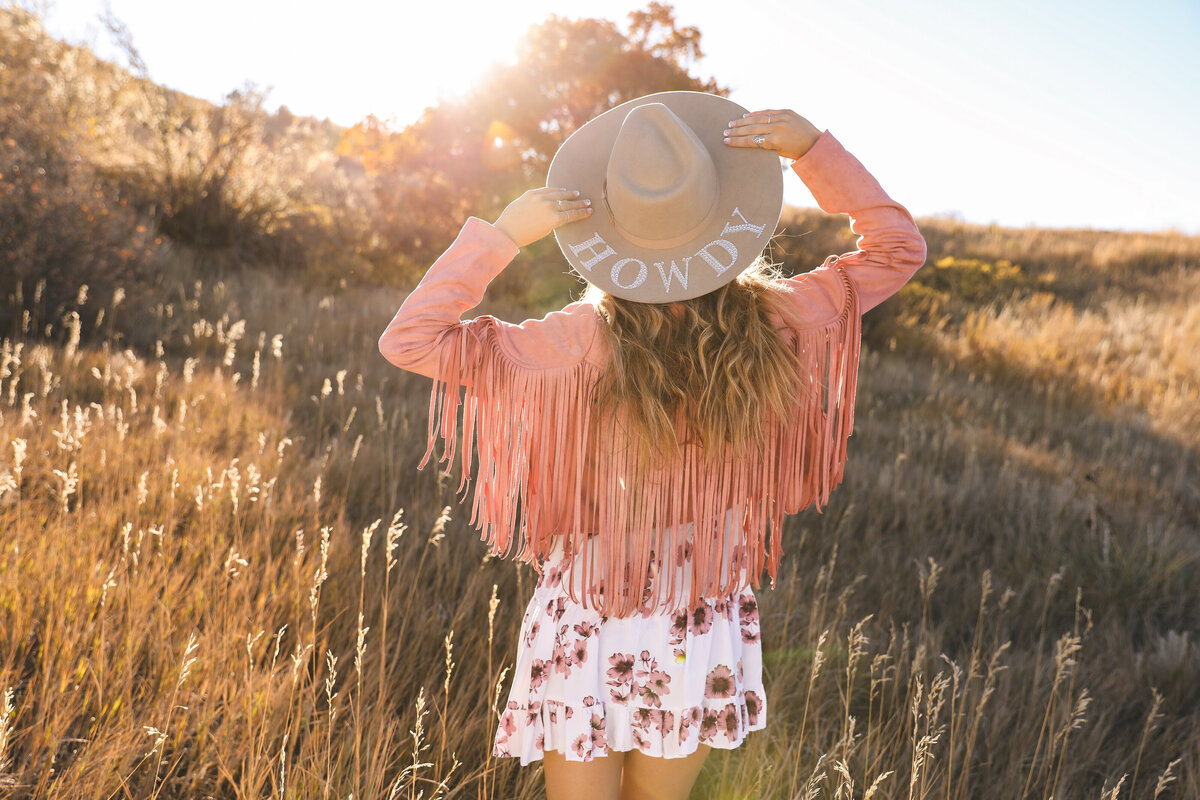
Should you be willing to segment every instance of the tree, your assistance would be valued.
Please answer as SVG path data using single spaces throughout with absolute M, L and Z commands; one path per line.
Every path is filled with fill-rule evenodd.
M 573 20 L 553 15 L 529 29 L 519 44 L 516 62 L 499 68 L 461 100 L 431 107 L 409 127 L 394 133 L 373 116 L 345 132 L 337 152 L 358 157 L 374 180 L 383 246 L 424 265 L 446 247 L 467 215 L 494 216 L 508 200 L 524 189 L 541 184 L 557 147 L 583 123 L 617 104 L 655 91 L 688 90 L 727 94 L 728 90 L 689 73 L 693 63 L 703 57 L 698 29 L 678 26 L 671 6 L 653 1 L 645 10 L 631 13 L 628 33 L 604 18 Z

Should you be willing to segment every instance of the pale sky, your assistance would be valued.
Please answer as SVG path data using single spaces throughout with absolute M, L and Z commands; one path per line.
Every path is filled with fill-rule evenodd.
M 699 26 L 706 57 L 692 70 L 732 88 L 731 99 L 749 108 L 791 108 L 836 136 L 914 216 L 956 212 L 970 222 L 1138 230 L 1179 229 L 1200 235 L 1200 4 L 1193 0 L 821 0 L 680 0 L 674 4 L 679 23 Z M 612 18 L 624 25 L 627 13 L 646 2 L 538 0 L 339 0 L 209 0 L 197 4 L 162 0 L 109 0 L 114 15 L 127 25 L 155 81 L 215 102 L 247 81 L 270 90 L 268 105 L 351 125 L 371 112 L 400 126 L 443 97 L 459 92 L 495 62 L 512 57 L 519 34 L 550 14 Z M 104 0 L 51 0 L 46 24 L 57 37 L 94 44 L 102 57 L 117 58 L 100 18 Z M 786 200 L 794 205 L 816 206 L 796 176 L 788 176 Z

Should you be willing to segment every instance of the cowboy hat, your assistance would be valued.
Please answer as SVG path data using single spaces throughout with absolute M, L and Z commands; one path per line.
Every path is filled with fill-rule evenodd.
M 699 297 L 732 281 L 761 254 L 777 227 L 782 208 L 782 176 L 778 155 L 773 151 L 729 147 L 722 142 L 727 125 L 747 110 L 724 97 L 700 92 L 677 91 L 652 94 L 625 102 L 585 123 L 560 146 L 549 168 L 546 185 L 568 187 L 593 200 L 595 212 L 587 218 L 555 228 L 555 239 L 572 268 L 586 281 L 615 296 L 638 302 L 665 303 Z

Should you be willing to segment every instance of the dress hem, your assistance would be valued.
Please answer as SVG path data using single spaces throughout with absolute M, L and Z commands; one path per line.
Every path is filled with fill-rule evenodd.
M 571 706 L 551 699 L 543 703 L 535 701 L 524 707 L 511 701 L 494 736 L 492 756 L 519 758 L 522 766 L 541 760 L 545 751 L 560 752 L 568 762 L 586 762 L 613 752 L 637 751 L 653 757 L 682 758 L 694 753 L 701 743 L 717 749 L 731 750 L 740 746 L 750 732 L 764 729 L 766 725 L 766 704 L 763 695 L 751 689 L 737 692 L 736 696 L 706 698 L 701 705 L 684 708 L 654 708 L 611 702 L 598 702 L 591 705 Z

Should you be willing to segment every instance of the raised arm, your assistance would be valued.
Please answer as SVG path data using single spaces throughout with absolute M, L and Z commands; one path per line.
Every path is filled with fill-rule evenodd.
M 829 131 L 820 132 L 806 120 L 789 110 L 774 110 L 750 113 L 744 119 L 731 122 L 728 141 L 732 146 L 761 146 L 793 159 L 792 168 L 811 191 L 822 211 L 849 214 L 851 230 L 859 236 L 856 250 L 839 255 L 816 269 L 788 280 L 811 324 L 818 324 L 839 313 L 845 303 L 845 288 L 836 268 L 844 268 L 857 290 L 859 311 L 863 314 L 899 290 L 926 261 L 926 243 L 907 209 L 892 199 L 855 156 L 849 153 Z M 760 145 L 755 145 L 755 136 L 765 136 Z
M 386 359 L 395 366 L 430 377 L 435 377 L 443 348 L 454 345 L 446 334 L 464 325 L 460 320 L 463 313 L 479 304 L 489 282 L 509 264 L 519 251 L 515 243 L 504 234 L 483 220 L 471 217 L 464 226 L 455 241 L 434 263 L 420 282 L 403 303 L 379 339 L 379 350 Z
M 436 379 L 451 369 L 461 378 L 471 375 L 468 365 L 477 359 L 480 342 L 493 333 L 495 345 L 507 348 L 507 355 L 528 366 L 539 366 L 572 358 L 586 350 L 574 325 L 568 336 L 562 314 L 553 313 L 542 319 L 513 324 L 488 316 L 462 322 L 461 315 L 481 302 L 487 286 L 516 256 L 520 247 L 542 238 L 559 225 L 590 215 L 590 199 L 578 197 L 578 191 L 541 188 L 527 191 L 506 208 L 494 225 L 472 216 L 467 222 L 452 245 L 439 257 L 403 303 L 379 339 L 379 350 L 392 365 Z M 458 364 L 446 363 L 447 355 Z

